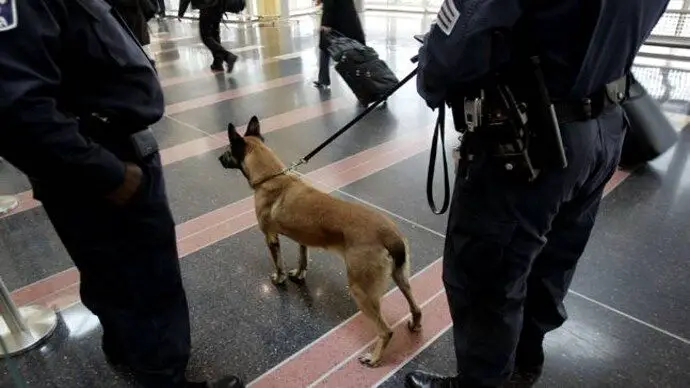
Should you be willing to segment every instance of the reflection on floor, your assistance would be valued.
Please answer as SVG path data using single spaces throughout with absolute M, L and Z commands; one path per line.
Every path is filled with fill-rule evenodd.
M 223 131 L 228 120 L 242 126 L 254 114 L 262 118 L 267 141 L 287 163 L 305 154 L 358 112 L 352 92 L 338 78 L 331 91 L 323 94 L 310 86 L 316 71 L 317 57 L 314 19 L 307 17 L 276 27 L 222 27 L 223 41 L 242 57 L 233 75 L 211 73 L 207 68 L 211 59 L 196 37 L 196 24 L 171 20 L 152 22 L 155 51 L 167 102 L 166 117 L 153 128 L 162 148 L 171 203 L 177 221 L 183 273 L 192 311 L 194 353 L 188 374 L 195 378 L 239 371 L 254 386 L 327 387 L 400 386 L 404 372 L 417 367 L 450 373 L 454 368 L 448 311 L 439 276 L 445 219 L 428 211 L 424 188 L 433 115 L 416 95 L 412 82 L 390 99 L 387 108 L 377 110 L 300 170 L 307 178 L 346 200 L 370 203 L 393 215 L 412 243 L 413 289 L 425 312 L 424 332 L 411 337 L 400 323 L 405 317 L 400 293 L 392 287 L 384 302 L 387 321 L 399 324 L 385 364 L 379 369 L 362 369 L 355 358 L 374 337 L 373 328 L 360 316 L 347 292 L 342 264 L 333 256 L 315 252 L 307 285 L 277 289 L 269 282 L 270 265 L 262 237 L 255 227 L 249 189 L 240 177 L 222 170 L 216 159 L 225 142 Z M 681 142 L 664 157 L 629 174 L 621 173 L 605 200 L 598 225 L 579 270 L 567 303 L 571 318 L 565 326 L 547 339 L 547 370 L 540 387 L 685 387 L 690 378 L 689 284 L 684 277 L 690 272 L 690 170 L 687 163 L 690 131 L 683 131 Z M 97 320 L 78 301 L 78 276 L 39 204 L 31 199 L 27 179 L 6 164 L 0 172 L 0 193 L 17 193 L 22 203 L 13 214 L 0 218 L 0 272 L 18 304 L 39 303 L 61 308 L 61 323 L 56 335 L 43 347 L 11 360 L 31 387 L 123 387 L 127 384 L 109 369 L 99 348 L 100 330 Z M 364 18 L 368 40 L 400 77 L 414 68 L 409 59 L 419 47 L 411 36 L 426 29 L 429 19 L 400 13 L 393 16 L 370 12 Z M 634 72 L 661 102 L 680 131 L 688 124 L 690 73 L 677 69 L 639 65 Z M 6 360 L 0 362 L 0 386 L 12 387 Z M 286 244 L 286 260 L 297 260 L 297 248 Z

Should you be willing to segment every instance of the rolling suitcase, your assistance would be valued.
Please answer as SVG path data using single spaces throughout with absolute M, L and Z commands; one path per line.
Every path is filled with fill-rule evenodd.
M 377 58 L 367 62 L 360 63 L 348 61 L 342 61 L 337 64 L 335 68 L 339 75 L 343 78 L 362 105 L 368 105 L 385 95 L 399 83 L 398 79 L 385 62 Z
M 384 61 L 380 59 L 375 50 L 341 34 L 335 30 L 325 34 L 325 49 L 336 63 L 335 70 L 345 81 L 362 105 L 368 105 L 378 100 L 389 92 L 400 82 Z

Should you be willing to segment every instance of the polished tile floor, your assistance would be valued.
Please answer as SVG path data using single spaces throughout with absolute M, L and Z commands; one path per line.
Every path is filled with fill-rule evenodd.
M 241 177 L 223 170 L 216 160 L 226 142 L 224 130 L 229 121 L 243 126 L 253 114 L 261 117 L 267 141 L 287 163 L 303 155 L 358 113 L 354 96 L 333 71 L 333 90 L 322 94 L 310 85 L 316 75 L 317 58 L 314 19 L 307 17 L 273 27 L 227 25 L 221 29 L 224 42 L 241 57 L 233 75 L 210 73 L 210 55 L 199 43 L 194 22 L 170 19 L 152 22 L 154 51 L 167 100 L 166 116 L 154 128 L 161 146 L 171 205 L 176 218 L 182 267 L 192 313 L 194 352 L 188 374 L 195 378 L 238 372 L 256 387 L 361 387 L 374 386 L 399 387 L 406 371 L 419 367 L 450 374 L 454 368 L 450 320 L 439 274 L 445 218 L 433 215 L 426 204 L 425 181 L 433 115 L 416 95 L 412 82 L 391 98 L 386 109 L 378 109 L 299 170 L 308 180 L 344 199 L 367 203 L 391 214 L 412 243 L 413 289 L 425 312 L 423 332 L 413 337 L 404 330 L 405 311 L 401 294 L 394 288 L 384 299 L 385 315 L 397 330 L 383 366 L 374 370 L 361 367 L 355 359 L 374 338 L 372 327 L 361 316 L 347 293 L 342 264 L 330 254 L 314 253 L 307 284 L 278 289 L 269 282 L 271 264 L 252 211 L 249 189 Z M 598 223 L 566 303 L 571 317 L 565 326 L 548 337 L 546 371 L 540 387 L 687 387 L 690 380 L 690 198 L 689 146 L 690 74 L 683 66 L 646 61 L 642 56 L 634 72 L 662 104 L 681 134 L 681 142 L 659 160 L 633 171 L 620 172 L 610 185 Z M 0 220 L 0 273 L 18 305 L 37 303 L 60 309 L 60 325 L 54 336 L 43 346 L 17 358 L 0 360 L 0 387 L 14 387 L 9 371 L 15 366 L 28 387 L 126 387 L 126 383 L 109 369 L 101 352 L 99 322 L 79 302 L 77 290 L 79 278 L 39 204 L 32 200 L 27 179 L 6 163 L 0 166 L 0 194 L 18 194 L 21 206 Z M 411 35 L 425 31 L 429 18 L 405 14 L 387 15 L 368 11 L 363 18 L 369 42 L 401 78 L 414 67 L 408 60 L 418 48 Z M 286 260 L 297 261 L 297 247 L 286 243 Z

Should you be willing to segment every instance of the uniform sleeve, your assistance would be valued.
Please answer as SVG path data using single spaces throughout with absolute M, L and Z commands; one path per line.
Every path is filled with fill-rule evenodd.
M 116 189 L 124 180 L 125 165 L 114 155 L 99 145 L 89 141 L 78 133 L 77 122 L 63 113 L 58 106 L 58 96 L 65 91 L 61 87 L 61 72 L 58 64 L 70 60 L 61 56 L 60 27 L 58 20 L 68 20 L 58 1 L 50 1 L 50 8 L 45 0 L 9 0 L 16 2 L 16 27 L 0 31 L 0 122 L 0 154 L 26 174 L 37 180 L 58 184 L 62 187 L 98 195 L 104 195 Z
M 520 6 L 521 0 L 445 0 L 419 52 L 417 87 L 419 93 L 431 108 L 438 107 L 443 101 L 450 85 L 476 80 L 489 72 L 491 64 L 491 37 L 496 29 L 511 29 L 523 12 Z

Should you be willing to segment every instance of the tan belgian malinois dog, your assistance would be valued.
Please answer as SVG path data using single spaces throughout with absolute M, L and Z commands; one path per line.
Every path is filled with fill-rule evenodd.
M 405 238 L 390 219 L 368 207 L 336 198 L 314 188 L 295 175 L 285 172 L 285 166 L 270 148 L 265 145 L 260 130 L 260 123 L 256 117 L 252 117 L 244 136 L 238 134 L 234 125 L 228 125 L 229 147 L 218 159 L 225 169 L 240 169 L 254 191 L 255 209 L 259 227 L 264 234 L 275 269 L 271 277 L 272 282 L 277 285 L 284 283 L 288 277 L 297 282 L 303 281 L 306 277 L 308 258 L 308 247 L 323 248 L 339 254 L 345 261 L 350 291 L 362 313 L 375 323 L 378 337 L 372 351 L 358 359 L 365 365 L 373 367 L 380 363 L 382 354 L 391 339 L 393 333 L 381 314 L 380 301 L 388 286 L 389 276 L 393 279 L 409 303 L 412 318 L 407 327 L 412 331 L 419 331 L 421 327 L 421 310 L 413 298 L 409 281 L 408 247 Z M 297 269 L 286 272 L 280 249 L 279 238 L 282 234 L 300 244 L 300 259 Z

